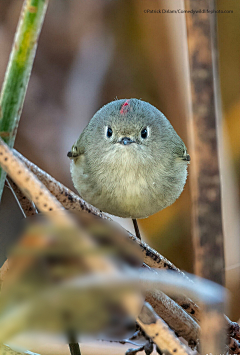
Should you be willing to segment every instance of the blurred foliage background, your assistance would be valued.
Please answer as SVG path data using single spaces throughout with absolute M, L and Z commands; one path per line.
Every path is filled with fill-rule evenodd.
M 69 161 L 66 154 L 94 113 L 103 105 L 117 98 L 140 98 L 151 103 L 166 115 L 178 133 L 187 145 L 187 119 L 189 115 L 189 82 L 185 18 L 184 14 L 148 14 L 143 11 L 149 9 L 184 9 L 184 2 L 180 0 L 116 0 L 50 0 L 49 6 L 42 32 L 21 118 L 15 146 L 22 154 L 74 191 L 69 170 Z M 240 174 L 239 160 L 240 156 L 240 11 L 238 0 L 217 0 L 218 9 L 233 10 L 233 13 L 218 14 L 218 27 L 221 91 L 222 91 L 224 154 L 222 165 L 222 172 L 224 184 L 223 203 L 225 207 L 225 240 L 227 276 L 227 284 L 233 295 L 233 303 L 230 316 L 236 321 L 240 315 L 240 308 L 237 304 L 237 294 L 240 290 L 239 216 Z M 180 268 L 193 273 L 193 254 L 191 238 L 191 203 L 189 182 L 187 182 L 184 192 L 173 205 L 155 215 L 140 221 L 140 226 L 147 242 Z M 23 0 L 0 0 L 0 82 L 3 80 Z M 3 224 L 10 224 L 14 230 L 13 219 L 17 221 L 17 208 L 5 191 L 1 208 L 1 247 L 5 250 L 7 230 Z

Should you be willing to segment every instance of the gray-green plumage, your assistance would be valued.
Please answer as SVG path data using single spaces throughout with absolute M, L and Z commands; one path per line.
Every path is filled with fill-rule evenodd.
M 83 199 L 105 212 L 122 217 L 143 218 L 153 214 L 172 204 L 181 194 L 187 178 L 187 166 L 190 159 L 183 142 L 165 116 L 157 109 L 149 103 L 135 99 L 128 100 L 116 100 L 104 106 L 95 114 L 74 145 L 68 155 L 72 158 L 71 167 L 71 173 L 74 185 Z

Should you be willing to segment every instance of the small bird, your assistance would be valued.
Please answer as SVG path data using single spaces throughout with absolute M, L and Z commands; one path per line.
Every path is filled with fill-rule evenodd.
M 172 204 L 180 195 L 183 190 L 187 176 L 187 168 L 190 158 L 185 145 L 163 113 L 149 103 L 136 99 L 123 99 L 113 101 L 102 107 L 93 117 L 67 155 L 71 160 L 71 174 L 74 185 L 82 198 L 102 211 L 121 217 L 134 219 L 147 217 L 159 211 Z

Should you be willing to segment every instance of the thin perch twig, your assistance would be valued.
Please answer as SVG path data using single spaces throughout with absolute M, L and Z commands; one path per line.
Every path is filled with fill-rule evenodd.
M 24 100 L 33 63 L 36 51 L 38 38 L 40 33 L 48 4 L 48 0 L 25 0 L 22 9 L 8 65 L 4 80 L 0 98 L 0 135 L 9 146 L 13 147 Z M 0 168 L 0 201 L 1 199 L 2 193 L 6 176 L 5 172 Z

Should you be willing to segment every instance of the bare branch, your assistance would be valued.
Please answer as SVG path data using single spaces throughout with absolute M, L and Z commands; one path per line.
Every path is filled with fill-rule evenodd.
M 174 333 L 162 319 L 157 315 L 153 309 L 146 301 L 137 319 L 137 322 L 146 333 L 154 342 L 162 352 L 169 352 L 170 354 L 187 355 L 191 354 L 190 350 L 183 344 L 181 342 Z
M 46 186 L 53 196 L 55 196 L 57 200 L 61 203 L 64 208 L 71 211 L 85 211 L 105 219 L 110 219 L 106 215 L 102 213 L 96 208 L 86 202 L 80 197 L 73 192 L 37 166 L 24 157 L 20 153 L 13 149 L 14 155 L 21 160 L 32 173 Z
M 158 290 L 151 292 L 146 293 L 146 302 L 150 303 L 156 313 L 176 332 L 178 336 L 183 338 L 188 341 L 189 345 L 195 347 L 198 343 L 200 335 L 200 328 L 198 324 L 194 321 L 192 317 L 187 314 L 182 308 L 169 297 L 164 293 Z

